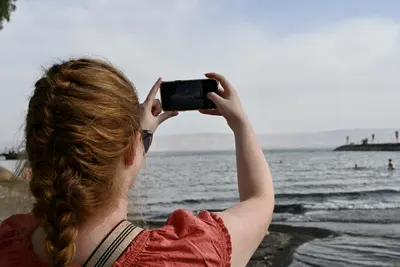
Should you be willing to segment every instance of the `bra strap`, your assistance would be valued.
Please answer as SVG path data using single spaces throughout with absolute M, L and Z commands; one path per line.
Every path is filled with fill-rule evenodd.
M 92 254 L 83 266 L 86 267 L 110 267 L 114 264 L 140 232 L 144 230 L 130 222 L 126 220 L 124 220 L 115 227 L 106 237 L 100 244 Z

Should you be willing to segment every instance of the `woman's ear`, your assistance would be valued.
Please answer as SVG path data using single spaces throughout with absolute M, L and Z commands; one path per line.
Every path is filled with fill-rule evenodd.
M 143 145 L 141 141 L 141 133 L 138 131 L 137 130 L 132 138 L 132 143 L 128 150 L 126 151 L 124 156 L 125 158 L 125 165 L 129 167 L 133 165 L 134 161 L 135 158 L 138 153 L 143 153 L 140 151 L 143 151 Z

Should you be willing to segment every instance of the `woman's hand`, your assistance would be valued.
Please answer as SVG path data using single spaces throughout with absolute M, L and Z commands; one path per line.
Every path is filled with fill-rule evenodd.
M 234 88 L 225 77 L 219 74 L 215 73 L 208 73 L 204 75 L 208 78 L 217 80 L 221 86 L 219 89 L 218 93 L 210 93 L 206 96 L 216 105 L 217 109 L 211 110 L 200 110 L 200 112 L 204 114 L 222 116 L 226 119 L 228 124 L 234 132 L 239 126 L 248 122 L 247 116 L 245 114 L 236 91 Z
M 160 124 L 170 118 L 178 115 L 178 112 L 174 111 L 170 111 L 162 113 L 162 109 L 160 100 L 155 98 L 160 87 L 162 80 L 163 79 L 159 78 L 154 85 L 150 91 L 145 101 L 141 105 L 141 126 L 143 130 L 148 130 L 154 132 Z

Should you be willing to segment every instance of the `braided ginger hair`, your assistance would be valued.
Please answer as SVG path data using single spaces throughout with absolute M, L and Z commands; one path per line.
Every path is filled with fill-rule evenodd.
M 25 131 L 27 155 L 32 169 L 32 178 L 30 182 L 30 189 L 35 199 L 33 213 L 41 221 L 46 233 L 45 248 L 52 261 L 52 267 L 67 267 L 75 254 L 75 241 L 77 234 L 77 226 L 85 221 L 88 217 L 113 204 L 110 200 L 115 199 L 119 189 L 114 179 L 117 166 L 122 156 L 133 149 L 133 136 L 140 128 L 140 109 L 137 94 L 134 87 L 123 74 L 107 63 L 95 60 L 81 59 L 67 61 L 52 66 L 36 83 L 33 95 L 30 99 Z

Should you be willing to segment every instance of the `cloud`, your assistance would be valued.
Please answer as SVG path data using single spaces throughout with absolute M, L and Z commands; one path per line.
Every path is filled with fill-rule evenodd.
M 2 115 L 0 119 L 0 140 L 10 140 L 21 125 L 32 85 L 41 72 L 41 65 L 48 66 L 59 58 L 90 56 L 105 58 L 122 69 L 138 88 L 142 99 L 154 81 L 161 75 L 164 79 L 185 79 L 201 77 L 206 71 L 217 71 L 223 73 L 236 85 L 247 113 L 251 119 L 257 132 L 261 133 L 314 131 L 341 128 L 384 127 L 397 127 L 400 123 L 400 118 L 395 116 L 400 95 L 398 74 L 400 70 L 400 24 L 389 17 L 356 17 L 282 34 L 265 21 L 255 20 L 238 10 L 227 2 L 209 2 L 197 0 L 155 1 L 113 1 L 99 0 L 79 1 L 21 0 L 12 20 L 0 34 L 0 79 L 1 83 L 0 100 Z M 182 114 L 176 119 L 165 124 L 160 130 L 161 134 L 210 132 L 229 132 L 223 119 L 205 117 L 192 112 Z

